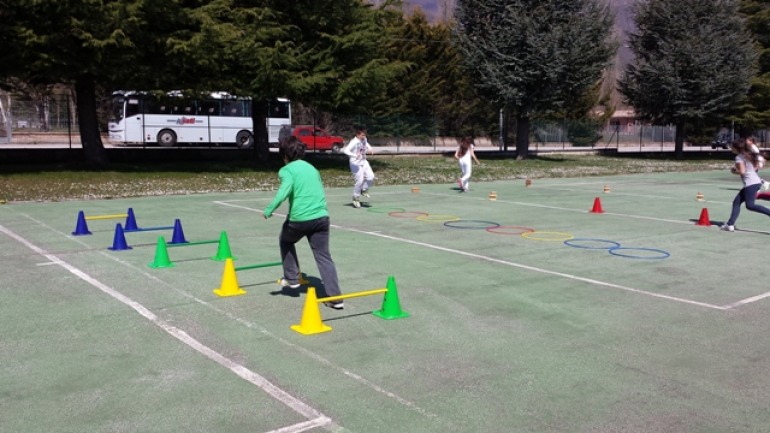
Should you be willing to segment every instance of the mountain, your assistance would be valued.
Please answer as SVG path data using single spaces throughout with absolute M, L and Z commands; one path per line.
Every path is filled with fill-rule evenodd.
M 450 18 L 457 0 L 404 0 L 404 8 L 406 13 L 412 12 L 415 7 L 419 7 L 433 21 Z M 635 0 L 608 0 L 610 4 L 616 12 L 616 24 L 619 29 L 627 31 L 633 27 L 633 24 L 630 12 L 631 6 Z

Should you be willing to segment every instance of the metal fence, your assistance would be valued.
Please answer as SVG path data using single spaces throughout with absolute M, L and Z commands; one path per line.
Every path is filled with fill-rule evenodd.
M 71 96 L 67 95 L 48 96 L 37 100 L 14 98 L 6 94 L 0 96 L 0 100 L 3 100 L 3 114 L 0 114 L 0 118 L 5 117 L 5 127 L 6 143 L 15 144 L 80 144 L 80 139 L 74 100 Z
M 346 142 L 354 136 L 356 127 L 361 126 L 367 129 L 369 140 L 374 146 L 430 148 L 436 149 L 456 146 L 462 125 L 445 125 L 435 116 L 408 116 L 396 114 L 387 116 L 353 116 L 314 112 L 297 108 L 292 117 L 295 124 L 312 124 L 325 128 L 330 134 L 342 137 Z M 587 149 L 636 148 L 640 150 L 651 150 L 673 147 L 675 132 L 674 126 L 633 124 L 623 126 L 598 124 L 594 122 L 557 119 L 553 120 L 532 120 L 530 134 L 530 149 L 581 150 Z M 12 98 L 8 94 L 0 93 L 0 144 L 50 144 L 80 146 L 80 140 L 74 98 L 66 94 L 44 98 L 36 101 Z M 486 128 L 489 132 L 475 139 L 481 146 L 502 149 L 500 137 L 495 124 Z M 766 129 L 755 133 L 762 148 L 767 148 L 770 135 Z M 103 125 L 104 141 L 107 145 L 105 110 L 101 110 L 99 123 Z M 505 138 L 509 149 L 514 149 L 515 137 L 510 134 Z M 701 143 L 701 147 L 711 148 L 708 143 Z

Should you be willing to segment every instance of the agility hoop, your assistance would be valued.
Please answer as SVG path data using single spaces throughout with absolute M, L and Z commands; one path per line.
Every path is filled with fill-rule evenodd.
M 485 230 L 490 233 L 502 235 L 522 235 L 523 233 L 534 232 L 535 230 L 531 228 L 527 227 L 519 226 L 499 226 L 495 227 L 489 227 Z
M 564 241 L 564 244 L 572 247 L 586 249 L 594 249 L 598 250 L 607 249 L 620 248 L 620 243 L 608 240 L 588 238 L 575 238 L 570 240 Z
M 487 230 L 493 228 L 500 227 L 500 224 L 493 222 L 489 221 L 477 220 L 455 220 L 453 221 L 446 221 L 443 225 L 447 227 L 459 229 L 478 229 Z
M 532 232 L 526 232 L 521 234 L 521 237 L 531 240 L 538 241 L 550 242 L 563 241 L 569 240 L 575 237 L 570 233 L 550 231 L 534 231 Z

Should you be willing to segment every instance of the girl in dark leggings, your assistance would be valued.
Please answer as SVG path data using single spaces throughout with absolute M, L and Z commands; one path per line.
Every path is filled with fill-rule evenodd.
M 737 140 L 731 144 L 732 151 L 736 154 L 734 166 L 731 168 L 731 172 L 741 176 L 743 187 L 738 193 L 733 201 L 731 214 L 727 222 L 722 225 L 720 229 L 731 232 L 734 231 L 734 225 L 740 213 L 741 205 L 745 202 L 746 208 L 751 211 L 758 212 L 770 216 L 770 209 L 754 202 L 761 187 L 762 181 L 756 170 L 759 165 L 758 155 L 752 152 L 749 144 L 744 140 Z

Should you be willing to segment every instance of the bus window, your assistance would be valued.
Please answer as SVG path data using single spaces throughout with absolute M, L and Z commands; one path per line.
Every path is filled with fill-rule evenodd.
M 274 118 L 289 118 L 290 105 L 288 101 L 273 100 L 268 103 L 268 116 Z
M 185 102 L 183 103 L 178 103 L 174 104 L 172 110 L 172 114 L 190 115 L 194 115 L 196 110 L 195 109 L 194 103 L 190 102 Z
M 222 101 L 222 115 L 230 117 L 238 117 L 243 116 L 243 101 Z
M 134 98 L 127 98 L 126 103 L 125 116 L 128 117 L 138 114 L 140 114 L 142 110 L 142 106 L 141 102 L 138 98 L 132 97 Z
M 218 116 L 220 115 L 220 105 L 219 101 L 213 100 L 205 100 L 200 103 L 198 108 L 199 112 L 198 113 L 199 115 Z

